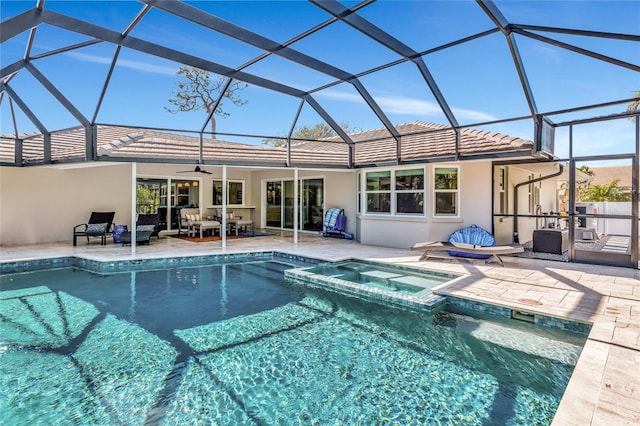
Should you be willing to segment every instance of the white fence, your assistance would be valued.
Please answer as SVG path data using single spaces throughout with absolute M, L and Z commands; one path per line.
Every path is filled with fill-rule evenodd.
M 595 228 L 599 234 L 629 236 L 631 235 L 631 220 L 623 219 L 586 218 L 586 227 Z M 587 209 L 587 213 L 617 215 L 631 215 L 631 202 L 608 202 L 577 203 L 577 206 L 585 206 Z

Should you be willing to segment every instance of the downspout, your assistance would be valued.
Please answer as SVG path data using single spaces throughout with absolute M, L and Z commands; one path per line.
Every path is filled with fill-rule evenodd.
M 514 186 L 514 213 L 513 236 L 513 244 L 519 244 L 518 223 L 518 190 L 520 187 L 548 179 L 558 176 L 562 174 L 564 170 L 564 166 L 558 163 L 559 167 L 559 171 L 552 174 L 523 182 L 519 183 Z

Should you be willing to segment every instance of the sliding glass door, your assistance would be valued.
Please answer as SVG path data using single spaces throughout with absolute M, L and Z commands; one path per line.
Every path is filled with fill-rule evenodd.
M 277 181 L 267 181 L 266 184 L 266 198 L 265 196 L 266 204 L 265 208 L 266 214 L 266 226 L 269 227 L 282 228 L 282 181 Z
M 306 179 L 301 181 L 301 189 L 300 193 L 301 197 L 300 214 L 301 219 L 300 221 L 301 229 L 309 231 L 321 231 L 323 228 L 323 220 L 324 212 L 323 207 L 324 201 L 323 197 L 324 193 L 323 188 L 325 183 L 321 177 L 314 179 Z
M 294 180 L 271 180 L 265 182 L 265 195 L 266 227 L 294 230 Z M 298 202 L 299 214 L 298 229 L 308 231 L 322 231 L 324 208 L 324 180 L 321 178 L 299 179 Z
M 144 178 L 137 178 L 136 209 L 136 213 L 141 213 L 145 214 L 154 213 L 160 213 L 159 229 L 164 230 L 169 229 L 169 224 L 172 229 L 178 229 L 179 210 L 184 207 L 198 207 L 200 203 L 199 198 L 199 186 L 200 182 L 198 180 L 176 179 Z

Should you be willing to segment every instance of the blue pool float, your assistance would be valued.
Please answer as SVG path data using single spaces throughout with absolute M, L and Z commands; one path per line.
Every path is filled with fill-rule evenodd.
M 475 225 L 470 226 L 456 231 L 449 236 L 449 242 L 463 243 L 486 247 L 495 245 L 495 239 L 493 235 L 484 229 Z M 481 259 L 487 259 L 492 256 L 490 255 L 471 253 L 464 253 L 453 250 L 450 250 L 448 254 L 452 256 Z

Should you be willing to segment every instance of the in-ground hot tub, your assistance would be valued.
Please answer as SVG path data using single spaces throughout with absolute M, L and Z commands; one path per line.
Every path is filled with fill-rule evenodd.
M 308 268 L 293 269 L 285 271 L 285 277 L 288 281 L 300 284 L 332 290 L 341 293 L 385 302 L 405 307 L 429 311 L 444 303 L 446 299 L 440 296 L 434 295 L 431 290 L 459 278 L 458 275 L 377 262 L 354 259 L 347 260 Z

